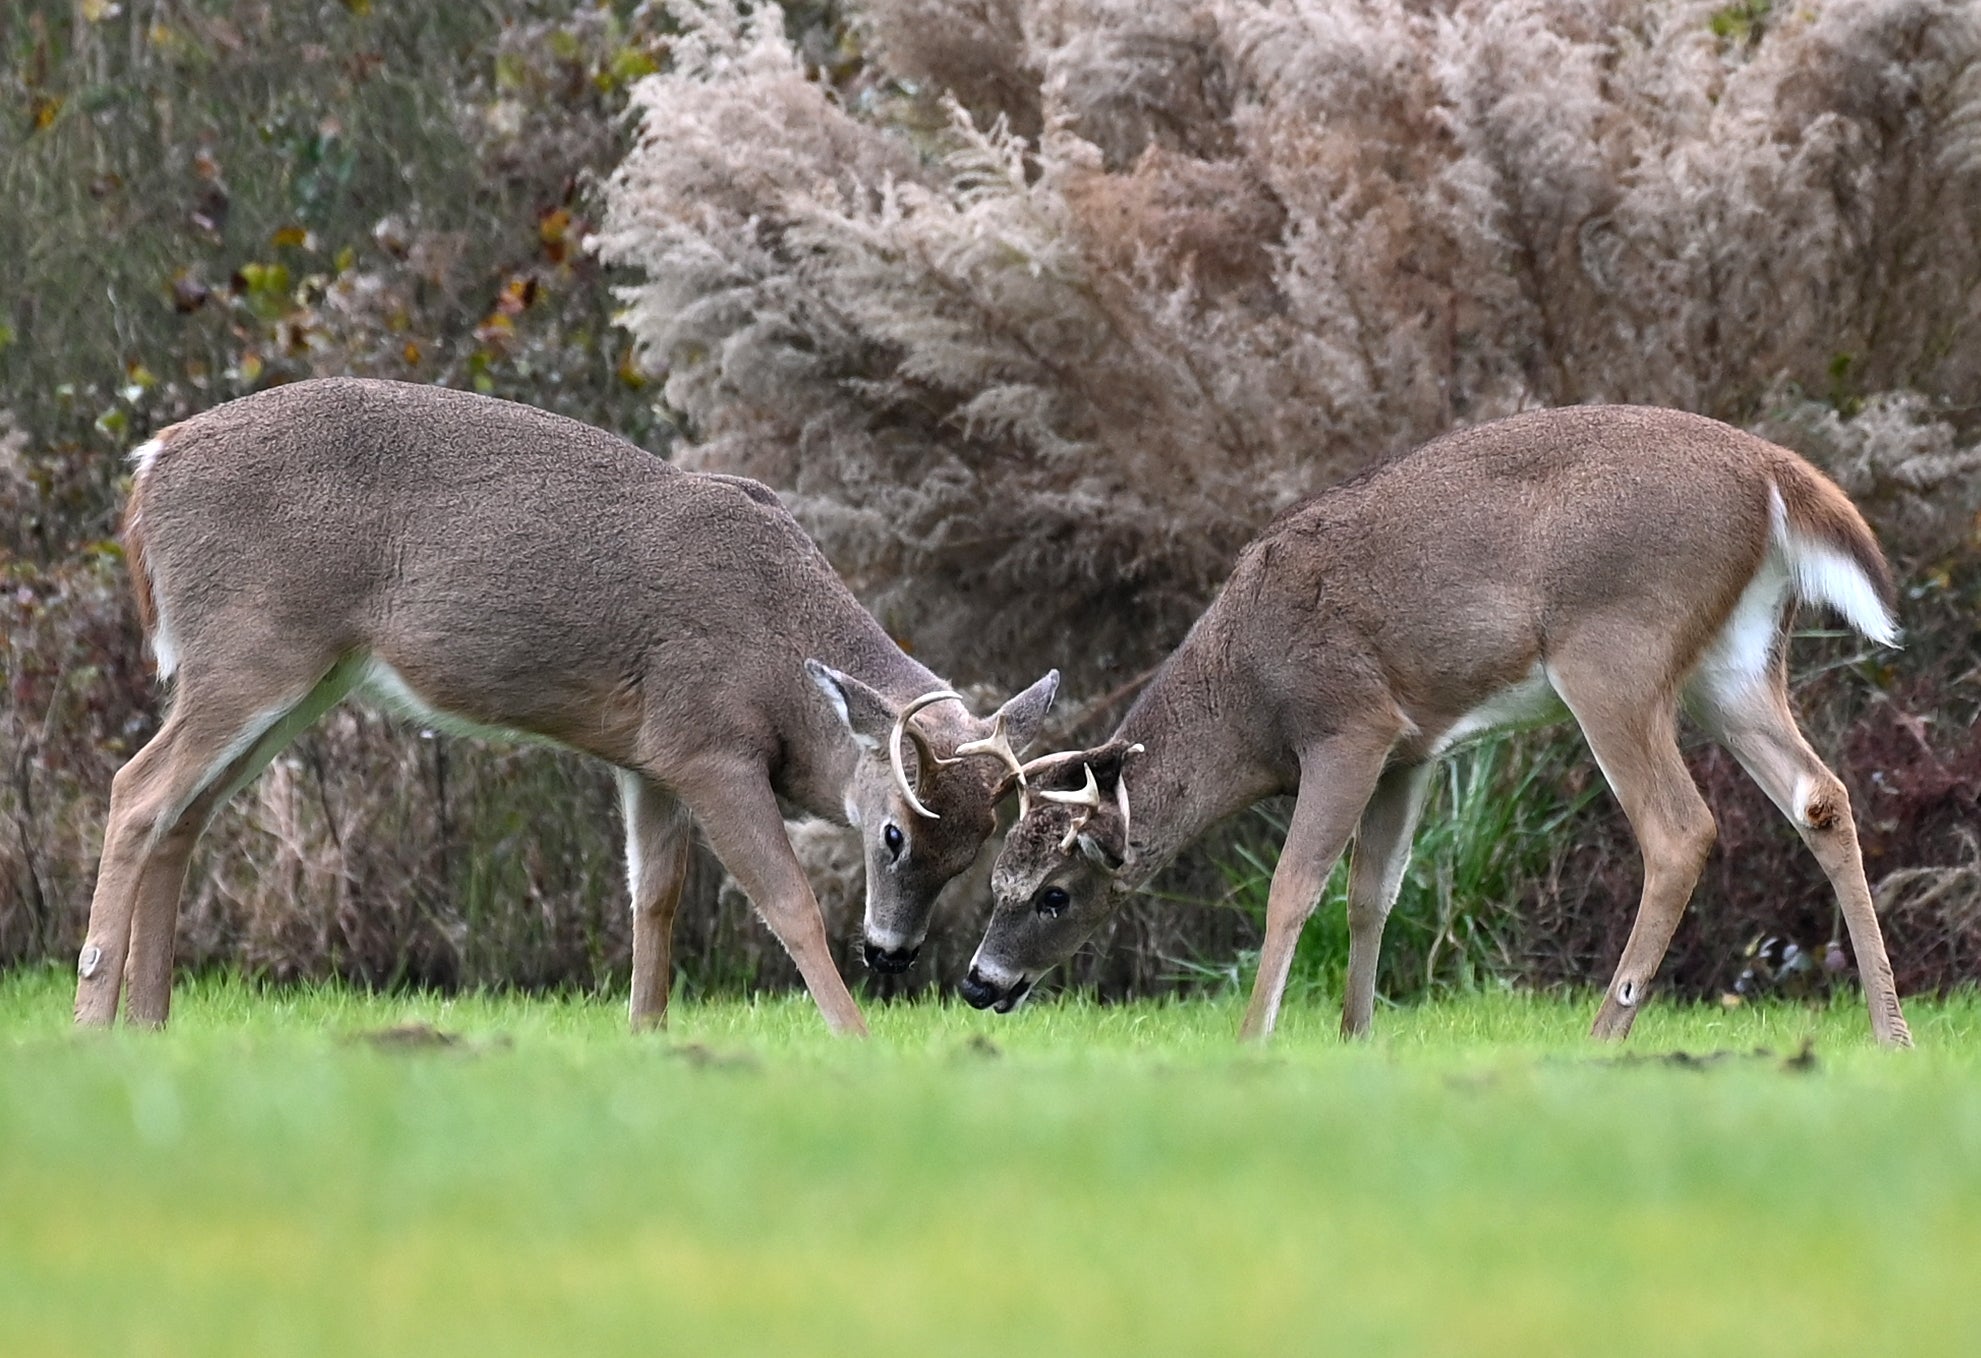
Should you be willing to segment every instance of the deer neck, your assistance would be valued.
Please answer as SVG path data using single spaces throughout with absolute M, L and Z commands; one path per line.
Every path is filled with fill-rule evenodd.
M 1134 890 L 1153 878 L 1177 853 L 1210 826 L 1288 786 L 1286 774 L 1259 745 L 1255 724 L 1246 722 L 1240 704 L 1217 702 L 1218 680 L 1185 647 L 1161 670 L 1124 719 L 1115 737 L 1146 747 L 1127 764 L 1124 774 L 1131 814 L 1130 860 L 1117 879 L 1119 889 Z

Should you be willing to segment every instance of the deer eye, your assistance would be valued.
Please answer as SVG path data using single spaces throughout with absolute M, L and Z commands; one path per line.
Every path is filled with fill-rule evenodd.
M 1070 899 L 1066 890 L 1057 886 L 1046 887 L 1039 893 L 1035 902 L 1036 913 L 1042 917 L 1052 919 L 1059 917 L 1067 907 Z
M 902 832 L 896 824 L 890 822 L 885 827 L 883 833 L 883 841 L 892 858 L 898 860 L 904 846 L 904 837 Z

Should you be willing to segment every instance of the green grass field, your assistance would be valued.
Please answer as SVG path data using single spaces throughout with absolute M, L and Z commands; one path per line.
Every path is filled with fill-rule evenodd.
M 1622 1053 L 1583 1042 L 1593 1003 L 1497 994 L 1381 1012 L 1374 1044 L 1344 1049 L 1327 1006 L 1295 1004 L 1270 1049 L 1237 1048 L 1238 1001 L 1114 1007 L 1051 1001 L 1004 1019 L 942 1004 L 871 1006 L 872 1042 L 834 1042 L 802 999 L 685 1005 L 667 1036 L 627 1036 L 617 1004 L 590 1000 L 396 998 L 183 981 L 169 1034 L 71 1034 L 67 978 L 39 971 L 0 979 L 0 1352 L 11 1355 L 121 1354 L 1344 1353 L 1976 1353 L 1981 1341 L 1981 999 L 1912 1005 L 1918 1052 L 1872 1050 L 1861 1010 L 1650 1008 Z M 451 1046 L 383 1045 L 365 1034 L 418 1021 L 460 1036 Z M 1737 1052 L 1704 1065 L 1661 1058 Z M 1809 1040 L 1814 1063 L 1785 1061 Z

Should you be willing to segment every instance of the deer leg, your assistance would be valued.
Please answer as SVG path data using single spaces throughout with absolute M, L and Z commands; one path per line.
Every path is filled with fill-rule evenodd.
M 85 942 L 79 956 L 75 1022 L 81 1026 L 108 1026 L 115 1018 L 141 895 L 149 894 L 151 919 L 144 936 L 147 1008 L 158 1009 L 155 993 L 161 971 L 169 987 L 169 960 L 156 961 L 166 932 L 156 916 L 175 910 L 190 844 L 181 828 L 195 802 L 286 710 L 261 711 L 223 702 L 210 703 L 183 686 L 163 727 L 113 778 L 111 803 Z M 199 822 L 190 818 L 193 839 Z
M 1241 1030 L 1242 1039 L 1263 1040 L 1273 1031 L 1298 938 L 1380 777 L 1389 740 L 1353 739 L 1337 736 L 1302 758 L 1300 789 L 1286 839 L 1271 882 L 1265 931 L 1257 975 Z
M 630 1021 L 635 1030 L 665 1026 L 671 979 L 671 932 L 690 861 L 691 823 L 685 808 L 671 792 L 637 773 L 621 769 L 618 773 L 626 826 L 628 883 L 632 909 L 633 968 Z
M 762 765 L 728 763 L 676 781 L 713 850 L 747 893 L 766 922 L 793 959 L 831 1030 L 844 1035 L 867 1036 L 866 1024 L 838 972 L 827 943 L 821 911 L 792 848 Z
M 1354 838 L 1347 903 L 1350 938 L 1350 957 L 1341 1029 L 1343 1037 L 1365 1037 L 1371 1024 L 1380 944 L 1386 921 L 1395 903 L 1435 765 L 1429 762 L 1385 770 L 1363 812 Z
M 1875 1039 L 1886 1046 L 1912 1046 L 1865 874 L 1847 789 L 1809 746 L 1794 718 L 1781 669 L 1777 665 L 1768 676 L 1741 683 L 1704 676 L 1688 693 L 1695 717 L 1737 760 L 1795 827 L 1824 870 L 1838 899 L 1855 954 Z
M 127 997 L 126 1022 L 135 1026 L 162 1027 L 168 1019 L 178 911 L 192 852 L 210 817 L 190 809 L 158 837 L 139 873 L 133 913 L 126 970 Z
M 1676 742 L 1676 702 L 1659 682 L 1632 683 L 1630 668 L 1619 662 L 1629 648 L 1606 644 L 1550 664 L 1550 677 L 1580 726 L 1605 777 L 1631 825 L 1643 861 L 1644 879 L 1638 910 L 1621 959 L 1592 1028 L 1592 1036 L 1619 1041 L 1627 1035 L 1688 902 L 1717 833 L 1711 813 L 1685 766 Z
M 356 668 L 348 664 L 335 667 L 299 703 L 273 721 L 248 750 L 207 783 L 170 825 L 161 827 L 139 876 L 126 973 L 126 1022 L 149 1027 L 163 1026 L 168 1018 L 178 910 L 191 855 L 204 829 L 221 805 L 256 778 L 283 748 L 346 694 L 350 687 Z

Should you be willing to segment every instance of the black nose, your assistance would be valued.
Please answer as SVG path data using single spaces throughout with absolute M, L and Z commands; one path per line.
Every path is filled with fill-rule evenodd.
M 873 970 L 885 973 L 896 974 L 904 972 L 910 968 L 919 954 L 919 945 L 889 950 L 880 948 L 869 941 L 862 946 L 866 964 Z
M 983 977 L 977 967 L 973 965 L 959 986 L 959 993 L 973 1008 L 984 1009 L 996 1003 L 1001 997 L 1001 991 Z

